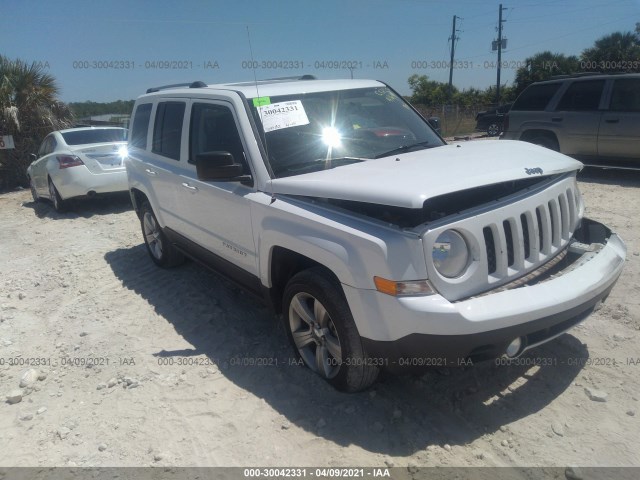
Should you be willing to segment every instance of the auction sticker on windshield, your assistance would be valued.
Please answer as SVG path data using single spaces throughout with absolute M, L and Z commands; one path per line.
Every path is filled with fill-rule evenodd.
M 264 130 L 267 133 L 276 130 L 302 125 L 306 125 L 310 123 L 301 101 L 296 99 L 295 101 L 290 101 L 271 104 L 258 107 Z

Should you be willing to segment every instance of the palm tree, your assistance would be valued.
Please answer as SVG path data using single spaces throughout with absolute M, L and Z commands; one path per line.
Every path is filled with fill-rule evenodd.
M 583 51 L 581 57 L 582 62 L 588 62 L 599 67 L 598 69 L 608 73 L 611 71 L 617 71 L 636 72 L 640 71 L 637 65 L 640 61 L 640 43 L 636 35 L 631 32 L 616 32 L 598 39 L 595 43 L 594 46 Z
M 26 169 L 31 162 L 30 153 L 36 152 L 40 142 L 51 131 L 71 126 L 73 118 L 71 113 L 65 104 L 57 99 L 59 91 L 54 77 L 46 73 L 41 65 L 35 63 L 29 64 L 18 59 L 12 60 L 0 55 L 0 134 L 5 135 L 13 135 L 15 150 L 0 150 L 0 185 L 9 188 L 27 184 Z

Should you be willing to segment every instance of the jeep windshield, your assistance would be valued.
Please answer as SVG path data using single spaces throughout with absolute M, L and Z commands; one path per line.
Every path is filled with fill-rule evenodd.
M 270 165 L 276 177 L 286 177 L 417 150 L 437 147 L 445 144 L 423 118 L 414 111 L 402 98 L 386 87 L 378 87 L 307 93 L 273 97 L 260 97 L 248 99 L 256 122 L 262 126 Z

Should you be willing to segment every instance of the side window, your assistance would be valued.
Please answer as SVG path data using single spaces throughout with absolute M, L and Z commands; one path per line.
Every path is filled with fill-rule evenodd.
M 154 126 L 152 151 L 156 153 L 175 160 L 179 160 L 180 155 L 182 128 L 185 109 L 185 102 L 166 102 L 158 103 Z
M 615 111 L 640 112 L 640 78 L 632 78 L 628 79 L 617 79 L 614 83 L 610 107 L 610 111 Z
M 132 146 L 145 149 L 147 144 L 147 135 L 152 107 L 151 102 L 146 104 L 141 104 L 137 106 L 134 116 L 129 144 Z
M 196 157 L 199 153 L 218 151 L 230 152 L 233 156 L 235 162 L 243 165 L 245 175 L 250 173 L 245 157 L 241 139 L 231 110 L 227 107 L 221 105 L 194 103 L 192 109 L 190 126 L 190 148 L 189 163 L 195 164 Z
M 541 111 L 545 109 L 551 99 L 561 86 L 561 83 L 553 83 L 551 84 L 533 85 L 524 90 L 517 99 L 512 108 L 514 110 L 534 111 L 538 110 Z
M 604 80 L 595 80 L 593 81 L 581 81 L 575 82 L 567 89 L 559 103 L 556 110 L 571 111 L 588 111 L 597 110 L 599 106 L 600 100 L 605 82 Z

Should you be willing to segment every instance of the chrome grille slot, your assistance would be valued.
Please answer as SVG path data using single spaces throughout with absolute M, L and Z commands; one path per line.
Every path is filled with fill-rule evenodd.
M 485 242 L 487 259 L 487 263 L 488 273 L 491 274 L 495 273 L 497 266 L 496 254 L 494 238 L 491 228 L 485 227 L 483 230 L 483 234 Z

